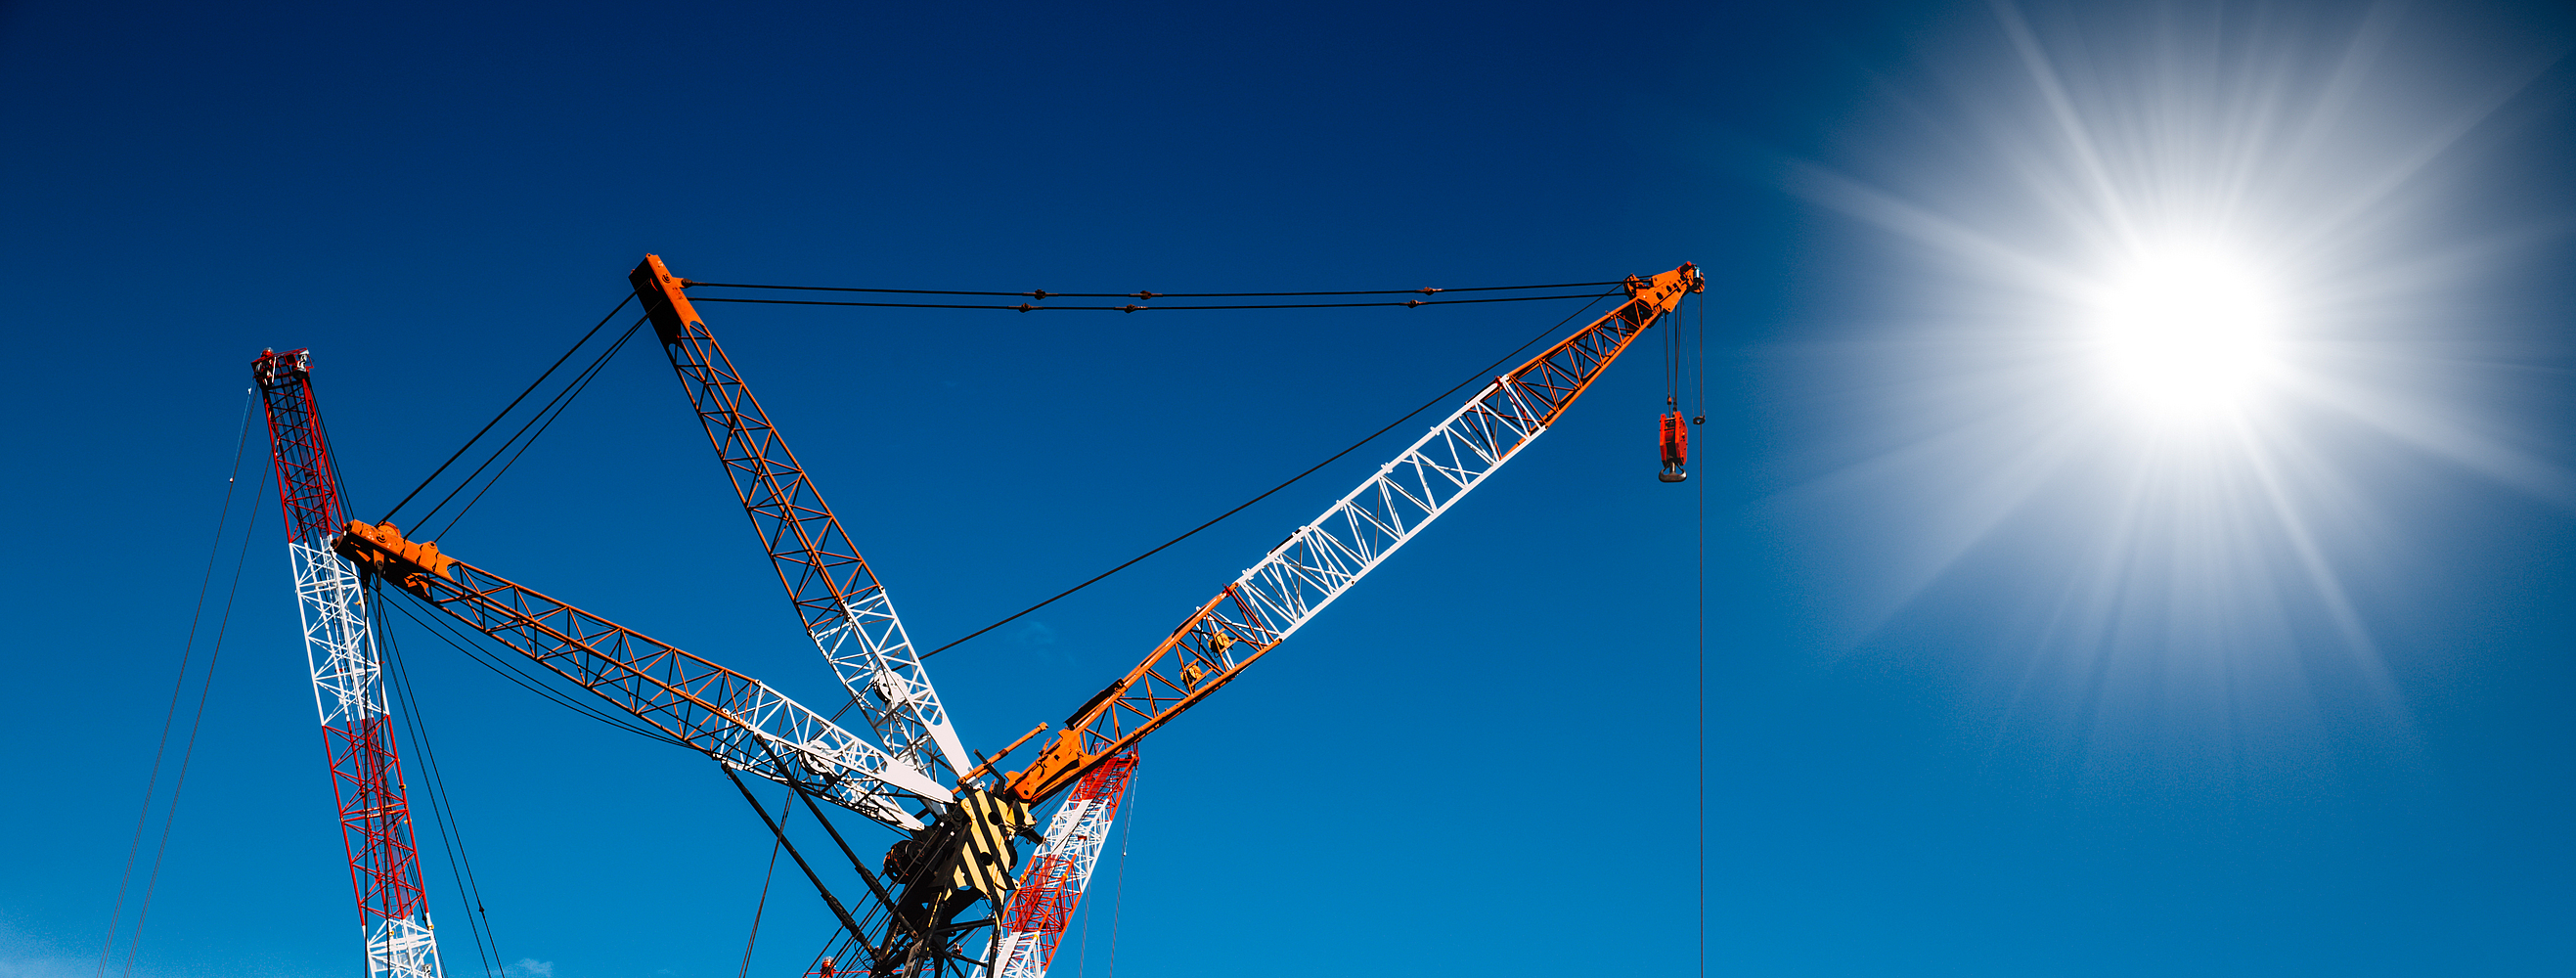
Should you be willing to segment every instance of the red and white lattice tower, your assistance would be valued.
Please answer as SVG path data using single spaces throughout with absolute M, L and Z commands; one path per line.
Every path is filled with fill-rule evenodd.
M 1045 833 L 1046 840 L 1002 914 L 989 960 L 994 978 L 1043 978 L 1093 872 L 1138 759 L 1131 750 L 1111 758 L 1083 775 L 1053 816 Z
M 332 550 L 331 541 L 348 519 L 309 379 L 309 351 L 265 352 L 254 361 L 254 378 L 263 395 L 300 614 L 365 944 L 368 978 L 440 978 L 442 973 L 424 893 L 379 654 L 373 639 L 357 567 Z

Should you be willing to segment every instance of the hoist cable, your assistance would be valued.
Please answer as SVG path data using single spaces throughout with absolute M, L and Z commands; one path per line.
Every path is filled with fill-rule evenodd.
M 690 302 L 894 308 L 979 309 L 1026 312 L 1045 311 L 1109 311 L 1130 312 L 1163 311 L 1345 308 L 1370 307 L 1409 307 L 1587 298 L 1583 293 L 1557 295 L 1519 296 L 1466 299 L 1433 299 L 1369 302 L 1149 306 L 1136 304 L 1110 305 L 958 304 L 765 299 L 691 296 Z
M 506 406 L 489 422 L 391 509 L 377 522 L 388 521 L 468 450 L 477 441 L 540 385 L 576 351 L 609 322 L 635 297 L 631 292 L 552 365 Z
M 1349 454 L 1432 407 L 1443 402 L 1470 385 L 1485 380 L 1491 371 L 1555 332 L 1616 290 L 1608 291 L 1591 297 L 1591 301 L 1470 377 L 1320 462 L 1221 514 L 1155 547 L 1055 595 L 922 654 L 925 659 L 1025 616 L 1159 553 L 1285 489 Z M 835 720 L 857 702 L 853 699 L 833 715 Z
M 213 542 L 183 647 L 183 656 L 165 717 L 134 834 L 111 914 L 110 924 L 97 971 L 99 978 L 104 978 L 110 960 L 121 913 L 157 789 L 157 781 L 166 753 L 167 744 L 193 658 L 193 643 L 201 618 L 206 595 L 210 589 L 212 574 L 218 563 L 223 539 L 228 534 L 229 510 L 237 484 L 239 467 L 246 451 L 247 425 L 255 388 L 246 388 L 237 437 L 236 452 L 219 512 L 217 536 Z
M 1131 293 L 1077 293 L 1034 290 L 1016 292 L 809 286 L 708 282 L 687 280 L 684 287 L 734 288 L 891 294 L 945 295 L 1046 298 L 1055 297 L 1090 298 L 1206 298 L 1429 294 L 1450 292 L 1517 291 L 1614 285 L 1621 282 L 1580 282 L 1482 287 L 1260 292 L 1217 292 L 1195 293 L 1138 291 Z
M 1698 975 L 1705 978 L 1707 967 L 1707 669 L 1706 640 L 1707 564 L 1705 499 L 1707 483 L 1706 472 L 1697 482 L 1695 505 L 1696 542 L 1695 699 L 1696 734 L 1695 738 L 1697 935 Z M 1698 323 L 1696 339 L 1699 394 L 1694 417 L 1703 421 L 1706 415 L 1705 292 L 1696 297 Z

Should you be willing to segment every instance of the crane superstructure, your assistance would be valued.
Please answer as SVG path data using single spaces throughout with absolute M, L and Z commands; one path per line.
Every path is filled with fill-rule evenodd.
M 269 351 L 253 360 L 253 378 L 262 395 L 300 619 L 361 926 L 368 978 L 440 978 L 442 970 L 424 891 L 385 681 L 358 568 L 332 550 L 330 542 L 347 518 L 338 475 L 310 383 L 310 351 Z

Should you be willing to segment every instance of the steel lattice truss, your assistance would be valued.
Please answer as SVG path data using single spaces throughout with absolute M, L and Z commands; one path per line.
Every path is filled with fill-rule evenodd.
M 442 971 L 426 903 L 381 666 L 357 569 L 327 546 L 344 510 L 309 380 L 309 356 L 302 350 L 264 354 L 254 362 L 254 377 L 263 393 L 302 628 L 365 945 L 369 978 L 439 978 Z
M 802 789 L 907 832 L 924 826 L 905 804 L 943 807 L 953 799 L 950 790 L 890 756 L 870 739 L 850 732 L 759 681 L 467 564 L 443 559 L 436 573 L 408 564 L 402 584 L 415 595 L 678 740 L 732 768 Z M 342 536 L 340 546 L 377 557 L 412 545 L 363 523 Z
M 1627 302 L 1490 384 L 1310 523 L 1302 526 L 1196 611 L 1134 669 L 1083 706 L 1029 768 L 1013 776 L 1012 790 L 1032 800 L 1048 797 L 1103 760 L 1126 749 L 1232 679 L 1307 623 L 1546 430 L 1632 340 L 1703 284 L 1696 268 L 1688 265 L 1646 279 L 1630 278 Z
M 629 276 L 652 319 L 694 409 L 808 633 L 888 753 L 939 783 L 951 782 L 971 765 L 888 595 L 723 350 L 679 291 L 682 284 L 652 255 Z
M 1053 816 L 1045 833 L 1046 840 L 1002 914 L 986 959 L 993 963 L 990 973 L 998 978 L 1043 978 L 1093 873 L 1138 760 L 1131 750 L 1094 767 L 1079 782 Z

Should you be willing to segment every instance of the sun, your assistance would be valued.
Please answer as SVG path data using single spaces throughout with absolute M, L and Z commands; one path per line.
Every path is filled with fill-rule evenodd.
M 2277 300 L 2261 275 L 2246 261 L 2222 248 L 2190 246 L 2157 249 L 2138 254 L 2101 289 L 2094 312 L 2094 332 L 2099 358 L 2120 398 L 2150 417 L 2162 420 L 2203 419 L 2227 415 L 2244 407 L 2276 367 Z

